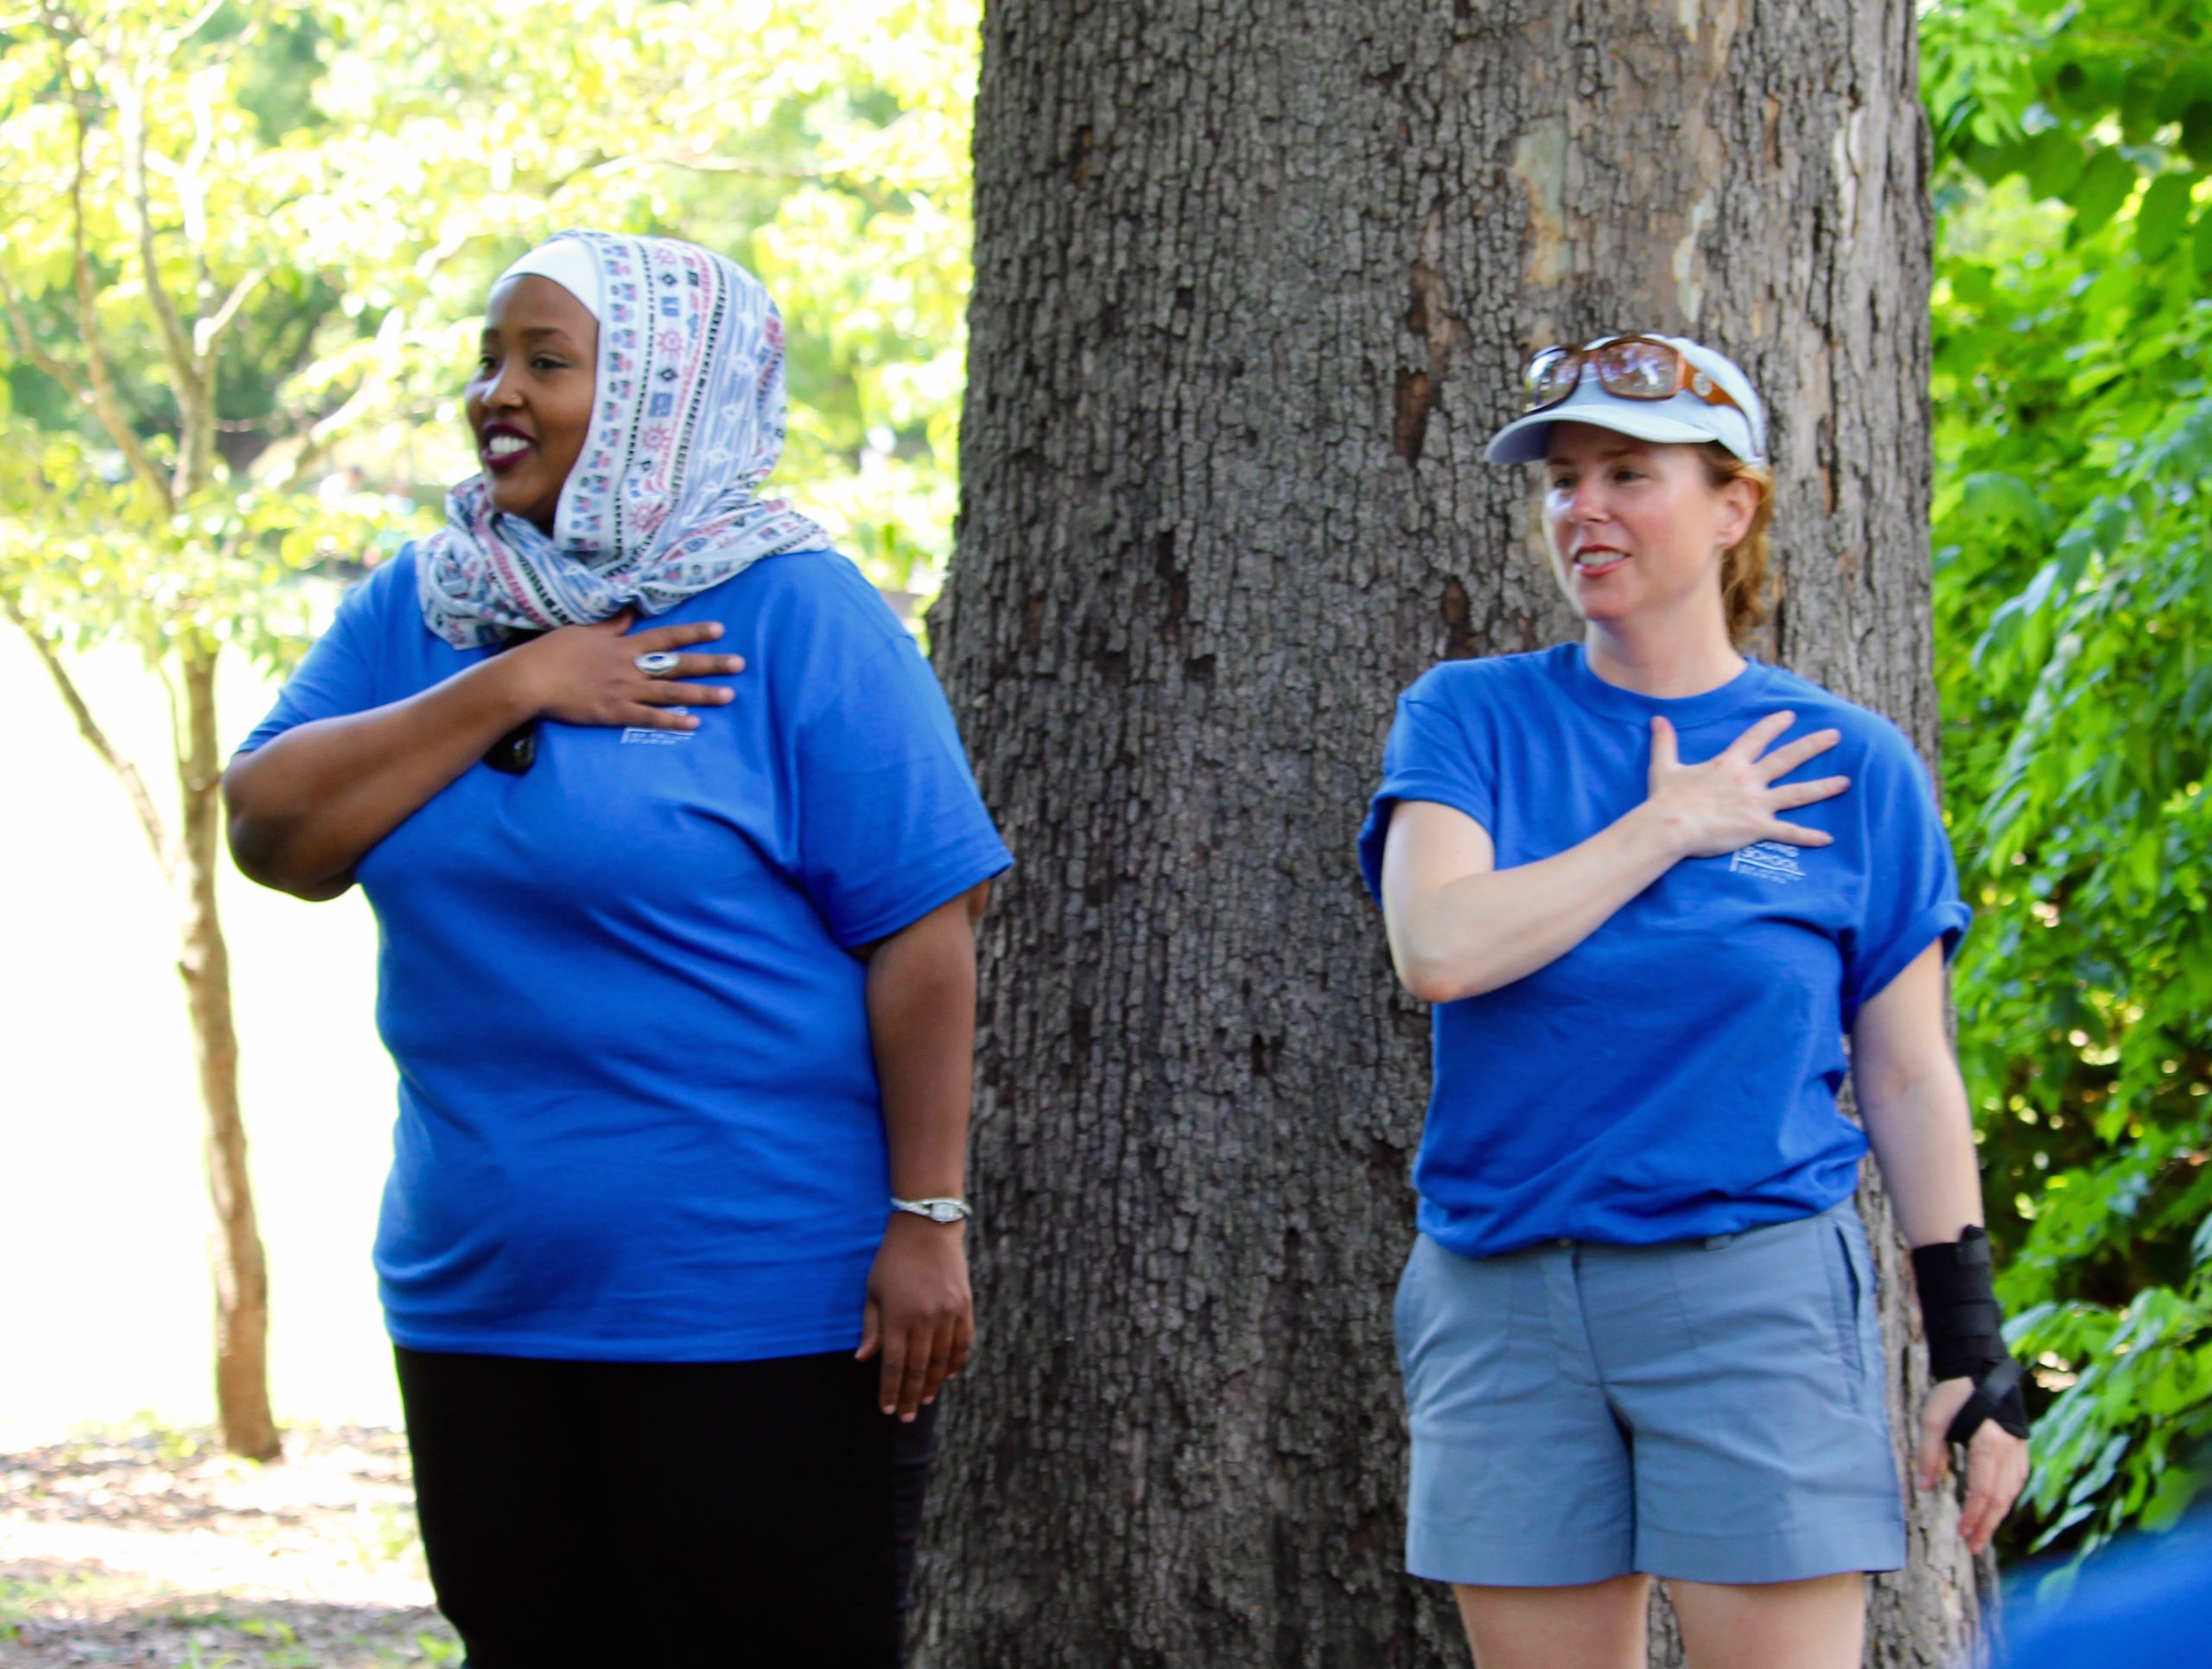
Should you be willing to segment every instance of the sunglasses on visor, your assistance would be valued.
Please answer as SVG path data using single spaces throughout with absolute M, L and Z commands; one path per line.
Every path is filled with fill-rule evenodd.
M 1628 335 L 1599 339 L 1580 347 L 1552 346 L 1539 352 L 1529 362 L 1523 375 L 1527 413 L 1545 409 L 1565 402 L 1574 391 L 1586 371 L 1594 373 L 1603 391 L 1616 397 L 1641 401 L 1664 401 L 1686 390 L 1708 403 L 1743 409 L 1740 403 L 1672 345 L 1645 335 Z

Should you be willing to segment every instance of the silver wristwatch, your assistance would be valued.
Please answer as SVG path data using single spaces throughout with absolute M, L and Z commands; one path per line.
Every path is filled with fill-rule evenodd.
M 971 1208 L 963 1200 L 946 1197 L 906 1200 L 893 1196 L 889 1203 L 894 1210 L 922 1216 L 939 1224 L 948 1224 L 969 1219 L 974 1215 Z

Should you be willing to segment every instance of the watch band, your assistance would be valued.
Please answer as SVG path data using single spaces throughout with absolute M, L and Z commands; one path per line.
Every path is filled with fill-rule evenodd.
M 973 1218 L 973 1209 L 963 1200 L 948 1197 L 937 1197 L 907 1201 L 893 1196 L 889 1203 L 893 1210 L 919 1215 L 937 1223 L 948 1224 Z

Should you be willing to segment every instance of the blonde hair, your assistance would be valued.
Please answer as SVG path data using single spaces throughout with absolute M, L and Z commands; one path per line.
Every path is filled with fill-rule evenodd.
M 1745 537 L 1723 554 L 1721 578 L 1726 625 L 1733 645 L 1740 651 L 1749 646 L 1767 622 L 1771 612 L 1771 549 L 1770 534 L 1775 505 L 1775 480 L 1770 467 L 1744 460 L 1716 441 L 1697 447 L 1709 483 L 1716 491 L 1738 479 L 1751 483 L 1758 499 Z

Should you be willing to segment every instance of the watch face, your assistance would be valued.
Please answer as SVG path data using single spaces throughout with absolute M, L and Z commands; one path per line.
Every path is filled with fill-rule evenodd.
M 941 1224 L 958 1221 L 962 1215 L 957 1207 L 945 1202 L 935 1202 L 930 1206 L 929 1214 L 932 1220 Z

